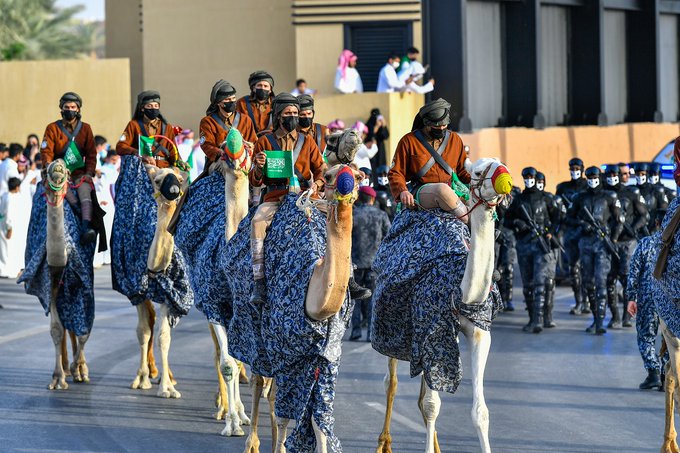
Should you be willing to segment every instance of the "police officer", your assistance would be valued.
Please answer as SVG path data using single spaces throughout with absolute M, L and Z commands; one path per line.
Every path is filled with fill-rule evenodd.
M 626 301 L 621 298 L 623 305 L 623 325 L 619 314 L 618 303 L 620 296 L 617 287 L 617 279 L 621 284 L 625 295 L 631 258 L 637 244 L 637 239 L 648 222 L 649 217 L 644 199 L 641 195 L 638 186 L 624 186 L 620 180 L 620 169 L 618 165 L 608 165 L 605 170 L 606 189 L 615 192 L 621 205 L 621 213 L 623 217 L 623 229 L 616 245 L 619 258 L 612 258 L 611 269 L 607 279 L 607 299 L 612 317 L 607 326 L 611 328 L 632 327 L 631 318 L 626 309 Z
M 513 229 L 505 226 L 504 221 L 509 206 L 502 203 L 497 206 L 496 211 L 498 219 L 497 227 L 498 231 L 496 238 L 496 269 L 499 275 L 499 280 L 498 285 L 501 297 L 504 304 L 504 311 L 514 311 L 514 306 L 512 302 L 513 294 L 514 265 L 517 260 L 516 243 L 516 238 Z M 510 195 L 510 199 L 513 200 L 522 193 L 519 187 L 513 186 Z
M 559 257 L 559 249 L 552 246 L 552 244 L 556 244 L 557 238 L 551 241 L 552 257 L 549 263 L 545 283 L 545 301 L 544 318 L 543 322 L 545 328 L 551 328 L 556 327 L 552 317 L 552 312 L 554 305 L 555 280 L 557 264 Z M 536 186 L 538 190 L 543 192 L 545 196 L 549 199 L 555 210 L 556 218 L 554 223 L 556 231 L 562 223 L 566 214 L 566 209 L 560 197 L 556 197 L 552 193 L 545 191 L 546 179 L 544 173 L 539 171 L 536 175 Z
M 664 190 L 667 198 L 669 204 L 677 195 L 676 191 L 666 187 L 660 180 L 661 174 L 661 164 L 655 162 L 649 163 L 649 174 L 648 172 L 649 181 L 651 184 Z
M 606 329 L 603 324 L 606 313 L 607 293 L 607 280 L 611 267 L 611 253 L 607 246 L 606 239 L 609 238 L 615 243 L 618 239 L 623 228 L 621 220 L 621 205 L 615 193 L 601 187 L 601 173 L 599 168 L 593 166 L 586 169 L 585 173 L 588 187 L 585 191 L 576 195 L 571 206 L 568 210 L 566 221 L 568 225 L 580 228 L 579 248 L 583 280 L 583 287 L 591 302 L 594 320 L 592 325 L 585 330 L 600 335 L 606 333 Z M 587 215 L 586 210 L 592 215 L 592 219 Z
M 643 232 L 646 235 L 654 233 L 657 229 L 654 222 L 657 214 L 657 210 L 665 210 L 668 205 L 668 199 L 664 189 L 652 184 L 648 179 L 649 164 L 644 162 L 635 164 L 635 173 L 637 181 L 637 186 L 645 200 L 650 217 L 647 226 L 647 231 Z
M 375 183 L 376 199 L 375 201 L 378 207 L 388 215 L 390 222 L 394 217 L 394 212 L 395 204 L 389 186 L 389 181 L 388 177 L 389 167 L 386 165 L 379 165 L 376 170 L 376 178 Z
M 575 225 L 565 224 L 561 230 L 561 235 L 562 243 L 566 252 L 566 256 L 568 263 L 572 289 L 574 294 L 575 302 L 575 306 L 571 309 L 570 313 L 575 315 L 586 314 L 590 312 L 589 307 L 585 300 L 585 294 L 583 293 L 581 281 L 581 267 L 578 242 L 580 238 L 580 225 Z M 587 186 L 586 180 L 583 176 L 584 165 L 582 160 L 578 158 L 573 158 L 568 162 L 571 179 L 557 185 L 556 192 L 556 196 L 560 198 L 567 209 L 570 208 L 576 195 L 586 190 Z
M 506 214 L 504 222 L 506 227 L 513 229 L 517 238 L 517 250 L 525 301 L 529 314 L 529 323 L 522 328 L 526 332 L 540 333 L 543 329 L 545 297 L 545 284 L 549 267 L 555 265 L 550 242 L 558 218 L 558 214 L 551 199 L 536 187 L 537 170 L 533 167 L 527 167 L 522 170 L 525 186 L 524 191 L 514 199 Z

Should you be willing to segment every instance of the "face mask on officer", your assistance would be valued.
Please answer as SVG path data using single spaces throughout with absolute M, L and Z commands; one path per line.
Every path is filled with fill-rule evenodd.
M 536 181 L 535 178 L 525 178 L 524 181 L 525 187 L 528 189 L 532 188 L 536 185 Z
M 580 170 L 571 170 L 570 172 L 571 178 L 572 180 L 576 180 L 580 178 L 581 178 L 581 174 L 582 174 Z
M 646 175 L 639 175 L 635 177 L 637 178 L 638 185 L 642 185 L 646 183 L 647 179 Z
M 387 176 L 379 176 L 377 179 L 378 184 L 382 186 L 386 186 L 389 184 L 389 180 Z
M 660 179 L 659 175 L 650 175 L 650 183 L 653 184 L 658 184 L 660 180 Z
M 593 189 L 599 186 L 600 184 L 600 179 L 596 177 L 597 178 L 589 178 L 587 179 L 587 183 L 589 188 Z
M 360 187 L 369 186 L 370 184 L 370 180 L 369 178 L 365 178 L 361 180 L 359 184 Z
M 543 191 L 545 186 L 545 183 L 542 181 L 536 183 L 536 188 L 541 191 Z
M 608 176 L 606 179 L 607 184 L 610 186 L 614 186 L 618 184 L 619 184 L 619 177 L 615 175 L 611 175 L 613 176 Z

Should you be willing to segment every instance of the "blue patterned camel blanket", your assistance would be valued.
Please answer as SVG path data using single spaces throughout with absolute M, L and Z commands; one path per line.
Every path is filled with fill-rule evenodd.
M 186 262 L 190 281 L 194 294 L 194 304 L 206 317 L 209 322 L 228 327 L 232 314 L 231 291 L 227 277 L 220 263 L 228 258 L 225 234 L 225 179 L 218 170 L 207 176 L 202 178 L 190 186 L 188 195 L 181 212 L 175 235 L 175 244 L 180 250 Z
M 663 296 L 654 298 L 658 313 L 673 335 L 680 337 L 680 230 L 678 230 L 674 236 L 667 263 L 666 268 L 658 284 Z M 667 208 L 667 212 L 662 223 L 661 231 L 665 230 L 677 210 L 680 206 L 680 197 L 672 200 Z M 653 248 L 655 251 L 653 260 L 655 264 L 662 245 L 661 240 L 661 235 L 655 235 L 656 242 Z
M 67 264 L 64 270 L 56 303 L 57 312 L 64 328 L 79 336 L 87 334 L 91 331 L 94 319 L 95 309 L 93 282 L 93 260 L 96 244 L 80 245 L 80 220 L 78 215 L 65 199 L 63 203 L 67 257 Z M 33 202 L 25 252 L 25 269 L 17 283 L 24 283 L 26 293 L 37 296 L 48 316 L 51 297 L 51 279 L 46 255 L 47 223 L 47 208 L 43 184 L 38 184 Z
M 249 249 L 249 218 L 242 222 L 237 233 L 228 245 L 229 255 L 239 257 L 224 264 L 233 286 L 234 313 L 229 330 L 230 339 L 229 352 L 237 358 L 251 365 L 256 372 L 263 371 L 265 376 L 274 376 L 278 386 L 275 406 L 276 416 L 297 420 L 297 425 L 285 443 L 289 452 L 314 452 L 315 440 L 311 422 L 312 417 L 328 437 L 330 452 L 341 451 L 339 442 L 333 431 L 333 403 L 337 370 L 341 352 L 341 340 L 351 316 L 352 303 L 348 296 L 339 313 L 325 321 L 313 321 L 305 313 L 306 293 L 316 262 L 325 255 L 326 237 L 325 215 L 314 208 L 310 220 L 295 206 L 296 195 L 289 195 L 283 202 L 274 218 L 265 242 L 267 290 L 267 302 L 257 309 L 249 303 L 252 281 L 251 259 Z
M 193 302 L 193 292 L 190 285 L 183 256 L 179 250 L 175 247 L 170 265 L 166 271 L 150 276 L 147 267 L 148 253 L 154 237 L 157 220 L 157 204 L 153 197 L 153 185 L 141 160 L 135 156 L 122 156 L 121 171 L 116 184 L 116 207 L 111 238 L 111 247 L 113 288 L 128 298 L 134 306 L 148 299 L 156 303 L 168 305 L 171 317 L 177 318 L 187 314 Z
M 490 330 L 492 320 L 503 305 L 495 284 L 485 304 L 464 306 L 461 302 L 462 294 L 460 286 L 465 269 L 470 234 L 467 226 L 452 215 L 442 211 L 403 210 L 395 219 L 388 234 L 378 251 L 373 267 L 377 274 L 376 289 L 373 296 L 372 347 L 383 355 L 410 362 L 410 373 L 413 378 L 423 372 L 428 386 L 434 390 L 455 393 L 462 377 L 462 368 L 457 336 L 460 329 L 458 313 L 471 321 L 481 329 Z

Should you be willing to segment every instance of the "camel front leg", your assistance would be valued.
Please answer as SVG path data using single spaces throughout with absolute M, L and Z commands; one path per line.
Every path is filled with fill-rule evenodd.
M 50 306 L 50 332 L 55 349 L 55 368 L 52 376 L 52 380 L 48 387 L 49 390 L 62 389 L 68 389 L 68 385 L 66 382 L 66 378 L 63 365 L 63 349 L 62 345 L 65 337 L 65 330 L 60 320 L 56 307 L 56 297 L 53 297 Z M 57 292 L 54 290 L 53 294 Z
M 484 378 L 485 368 L 491 344 L 491 336 L 489 331 L 482 330 L 465 318 L 461 317 L 460 322 L 463 333 L 471 347 L 471 368 L 473 395 L 473 405 L 471 413 L 472 420 L 478 435 L 481 449 L 483 453 L 490 453 L 491 451 L 488 435 L 489 427 L 489 412 L 485 402 L 484 393 Z
M 76 337 L 77 345 L 76 351 L 74 354 L 74 360 L 70 367 L 74 382 L 85 383 L 89 383 L 89 372 L 86 361 L 84 351 L 85 344 L 89 338 L 89 332 L 88 334 Z
M 666 370 L 665 389 L 665 418 L 664 441 L 661 449 L 661 453 L 676 453 L 680 452 L 676 439 L 677 435 L 674 423 L 674 395 L 677 390 L 677 380 L 671 369 L 670 364 L 667 364 Z
M 239 408 L 244 417 L 243 424 L 249 424 L 250 422 L 243 410 L 243 405 L 240 400 L 240 392 L 238 392 L 238 380 L 239 372 L 237 363 L 228 353 L 228 340 L 226 330 L 223 326 L 214 324 L 212 327 L 219 344 L 220 354 L 220 370 L 226 384 L 227 396 L 229 403 L 225 419 L 225 427 L 220 434 L 227 437 L 236 436 L 243 436 L 244 432 L 240 426 L 243 422 L 239 416 Z
M 277 429 L 278 433 L 276 445 L 275 453 L 286 453 L 285 443 L 287 436 L 287 429 L 290 419 L 284 418 L 277 418 Z
M 312 424 L 315 435 L 316 445 L 316 453 L 327 453 L 327 437 L 326 435 L 317 424 L 312 415 Z
M 151 383 L 149 379 L 148 350 L 151 337 L 153 333 L 151 329 L 149 320 L 150 314 L 147 306 L 146 301 L 136 306 L 138 317 L 138 322 L 136 331 L 138 340 L 140 347 L 140 365 L 135 378 L 131 386 L 132 389 L 141 389 L 146 390 L 151 388 Z
M 277 418 L 275 414 L 275 403 L 277 387 L 274 378 L 266 378 L 265 386 L 265 390 L 269 406 L 269 412 L 272 429 L 272 451 L 274 451 L 276 445 L 280 442 L 285 444 L 286 437 L 279 432 L 277 422 Z
M 153 343 L 154 339 L 153 335 L 156 317 L 156 312 L 154 308 L 153 303 L 149 300 L 145 300 L 143 303 L 146 307 L 148 314 L 147 318 L 149 329 L 152 334 L 149 336 L 147 350 L 147 359 L 149 374 L 150 379 L 156 379 L 159 374 L 156 364 L 153 348 Z M 177 384 L 174 381 L 173 384 Z
M 225 417 L 228 407 L 229 402 L 227 394 L 226 385 L 220 369 L 220 346 L 212 323 L 209 323 L 209 329 L 214 346 L 214 362 L 218 378 L 218 393 L 216 399 L 216 403 L 217 411 L 214 417 L 218 420 L 221 420 Z
M 379 437 L 379 442 L 375 453 L 392 453 L 391 445 L 392 441 L 390 431 L 391 418 L 393 407 L 394 398 L 396 394 L 398 382 L 397 375 L 397 359 L 393 358 L 388 358 L 388 372 L 384 379 L 384 384 L 386 395 L 386 409 L 383 429 Z
M 424 375 L 422 376 L 420 393 L 418 405 L 426 425 L 427 434 L 426 435 L 426 446 L 425 453 L 440 453 L 438 442 L 436 436 L 436 420 L 439 414 L 441 403 L 438 392 L 430 389 L 425 381 Z
M 171 329 L 168 317 L 168 306 L 164 304 L 161 307 L 160 326 L 158 338 L 161 354 L 161 360 L 162 366 L 159 389 L 156 396 L 163 398 L 180 398 L 181 394 L 175 389 L 170 377 L 168 355 L 171 342 Z
M 251 383 L 253 386 L 253 390 L 251 416 L 251 426 L 249 435 L 247 438 L 244 453 L 260 453 L 259 447 L 260 445 L 260 441 L 257 432 L 259 417 L 259 404 L 264 388 L 265 378 L 256 374 L 251 377 Z

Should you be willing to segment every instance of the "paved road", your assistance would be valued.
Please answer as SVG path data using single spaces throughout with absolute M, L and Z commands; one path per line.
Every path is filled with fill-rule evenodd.
M 28 296 L 12 281 L 0 280 L 0 302 L 6 307 L 0 311 L 0 452 L 242 452 L 243 438 L 220 438 L 222 423 L 212 419 L 212 404 L 216 385 L 212 363 L 212 345 L 203 316 L 195 310 L 174 329 L 170 358 L 182 400 L 165 400 L 154 397 L 156 390 L 134 391 L 129 388 L 138 364 L 138 349 L 135 332 L 136 312 L 124 298 L 111 290 L 108 268 L 96 271 L 97 312 L 93 333 L 87 345 L 91 384 L 71 385 L 67 391 L 51 392 L 46 389 L 53 368 L 54 356 L 46 318 L 36 299 Z M 663 393 L 638 391 L 637 387 L 644 375 L 632 328 L 597 337 L 582 332 L 589 320 L 567 314 L 572 301 L 567 288 L 557 289 L 557 328 L 539 335 L 525 334 L 519 329 L 526 319 L 524 310 L 502 315 L 494 322 L 492 346 L 485 382 L 486 395 L 491 417 L 491 442 L 494 452 L 659 452 L 663 426 Z M 345 343 L 336 399 L 336 428 L 346 453 L 371 453 L 382 425 L 384 401 L 382 380 L 387 361 L 363 342 Z M 469 374 L 465 377 L 457 394 L 442 396 L 442 410 L 437 424 L 440 441 L 444 452 L 478 452 L 477 438 L 470 419 L 471 393 Z M 408 367 L 402 363 L 393 426 L 395 453 L 423 452 L 424 432 L 416 405 L 419 382 L 408 378 Z M 262 453 L 270 451 L 269 420 L 262 418 Z M 242 386 L 244 403 L 250 408 L 250 390 Z M 469 370 L 469 354 L 463 353 L 464 366 Z

